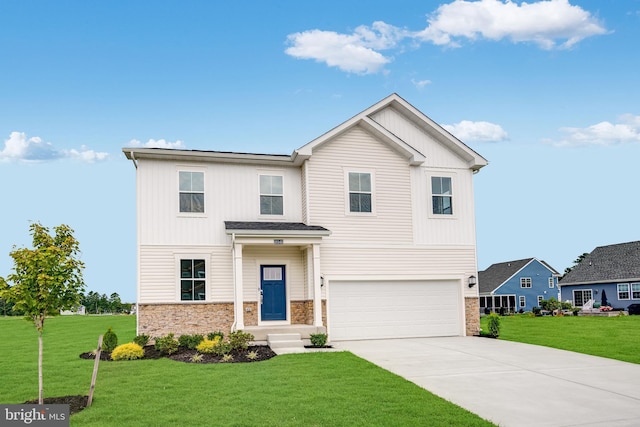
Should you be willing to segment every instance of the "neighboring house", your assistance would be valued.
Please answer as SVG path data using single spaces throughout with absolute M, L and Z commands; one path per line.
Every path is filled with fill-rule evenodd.
M 80 305 L 70 310 L 61 310 L 60 313 L 62 315 L 85 315 L 86 313 L 86 308 L 84 305 Z
M 562 300 L 572 302 L 575 307 L 582 307 L 590 300 L 602 305 L 608 305 L 614 308 L 625 309 L 631 304 L 640 302 L 640 241 L 631 242 L 597 247 L 560 280 Z
M 547 300 L 552 297 L 558 300 L 559 296 L 558 279 L 560 274 L 546 262 L 533 258 L 518 260 L 494 264 L 479 273 L 479 281 L 480 308 L 483 313 L 492 312 L 507 312 L 530 311 L 535 307 L 540 307 L 540 301 Z
M 479 334 L 478 288 L 469 286 L 469 276 L 477 276 L 473 176 L 487 161 L 399 96 L 393 94 L 288 155 L 139 148 L 123 148 L 123 152 L 136 166 L 138 267 L 137 331 L 152 336 L 237 330 L 251 332 L 257 337 L 277 328 L 307 334 L 326 330 L 332 340 L 403 337 L 455 336 Z

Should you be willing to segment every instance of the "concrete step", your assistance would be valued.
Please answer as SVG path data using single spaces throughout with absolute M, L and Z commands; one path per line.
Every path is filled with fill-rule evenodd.
M 267 334 L 267 342 L 271 349 L 277 354 L 304 353 L 306 350 L 300 334 L 296 333 L 288 333 L 284 334 Z

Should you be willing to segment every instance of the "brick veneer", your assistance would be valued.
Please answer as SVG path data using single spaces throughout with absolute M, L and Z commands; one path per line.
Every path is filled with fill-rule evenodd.
M 469 297 L 465 298 L 466 328 L 466 336 L 475 336 L 479 335 L 480 331 L 480 316 L 479 297 Z

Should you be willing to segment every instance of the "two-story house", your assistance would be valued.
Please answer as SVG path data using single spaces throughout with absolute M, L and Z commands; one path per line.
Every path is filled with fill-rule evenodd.
M 308 334 L 326 330 L 331 340 L 406 337 L 455 336 L 479 333 L 478 289 L 474 287 L 477 271 L 473 187 L 472 177 L 487 161 L 399 96 L 394 93 L 321 136 L 286 155 L 124 147 L 123 151 L 136 167 L 138 266 L 137 332 L 157 336 L 171 332 L 179 334 L 243 330 L 259 335 L 261 331 L 277 328 Z
M 553 298 L 559 301 L 559 291 L 558 282 L 560 274 L 546 262 L 535 258 L 528 258 L 493 264 L 485 270 L 479 272 L 479 284 L 480 306 L 481 311 L 485 313 L 490 312 L 506 313 L 522 311 L 532 311 L 534 307 L 540 307 L 541 301 Z

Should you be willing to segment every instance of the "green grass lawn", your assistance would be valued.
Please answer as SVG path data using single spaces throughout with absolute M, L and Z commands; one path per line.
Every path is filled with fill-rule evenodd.
M 500 339 L 540 345 L 620 360 L 633 363 L 640 363 L 640 353 L 637 346 L 640 341 L 640 316 L 597 317 L 573 316 L 551 317 L 553 316 L 533 317 L 526 315 L 501 316 Z M 482 317 L 481 322 L 481 327 L 484 331 L 488 330 L 486 317 Z
M 426 391 L 420 387 L 347 352 L 281 355 L 264 362 L 231 364 L 187 364 L 166 359 L 114 362 L 101 362 L 92 406 L 71 417 L 71 426 L 189 426 L 212 425 L 237 426 L 387 426 L 391 425 L 466 426 L 489 426 L 494 425 L 471 413 Z M 46 320 L 44 336 L 44 397 L 88 394 L 94 361 L 80 359 L 78 354 L 96 348 L 98 336 L 111 326 L 118 335 L 120 343 L 131 341 L 135 333 L 135 316 L 66 316 Z M 0 403 L 20 403 L 37 397 L 37 334 L 32 324 L 20 318 L 0 318 Z

